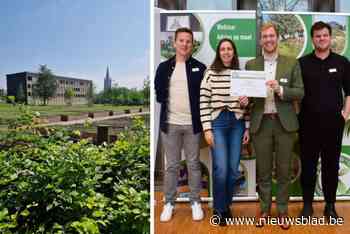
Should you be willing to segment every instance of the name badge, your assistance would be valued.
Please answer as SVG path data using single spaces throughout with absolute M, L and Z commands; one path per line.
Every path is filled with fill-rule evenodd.
M 330 68 L 329 71 L 329 73 L 332 73 L 337 72 L 337 69 L 335 68 Z
M 285 78 L 281 78 L 280 81 L 282 83 L 287 83 L 289 81 Z
M 196 68 L 192 68 L 192 72 L 198 72 L 199 70 L 199 68 L 197 66 Z

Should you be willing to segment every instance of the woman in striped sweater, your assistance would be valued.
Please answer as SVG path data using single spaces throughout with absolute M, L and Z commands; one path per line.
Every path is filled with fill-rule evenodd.
M 230 78 L 232 69 L 239 69 L 239 65 L 238 56 L 235 44 L 229 39 L 222 39 L 219 43 L 216 52 L 216 56 L 213 63 L 206 71 L 201 85 L 200 96 L 200 110 L 201 118 L 205 139 L 211 148 L 212 155 L 213 175 L 214 214 L 218 215 L 221 219 L 221 225 L 225 225 L 225 218 L 232 217 L 230 206 L 236 182 L 239 176 L 239 165 L 242 140 L 245 145 L 249 140 L 249 117 L 246 110 L 248 103 L 248 97 L 236 97 L 230 96 Z

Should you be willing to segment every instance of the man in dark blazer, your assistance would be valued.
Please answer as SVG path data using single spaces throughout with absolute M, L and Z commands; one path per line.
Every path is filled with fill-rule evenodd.
M 175 33 L 175 40 L 174 44 L 176 55 L 158 65 L 156 73 L 155 82 L 156 99 L 161 105 L 160 122 L 161 136 L 166 158 L 166 165 L 163 188 L 165 199 L 165 204 L 160 219 L 161 222 L 166 222 L 171 220 L 175 204 L 178 174 L 180 163 L 182 150 L 184 151 L 189 177 L 190 196 L 192 212 L 192 220 L 197 221 L 202 220 L 204 216 L 201 206 L 200 194 L 201 184 L 201 171 L 199 157 L 199 145 L 201 137 L 202 128 L 200 118 L 200 108 L 199 104 L 200 90 L 201 83 L 206 66 L 191 56 L 193 47 L 193 34 L 191 30 L 187 28 L 178 28 Z

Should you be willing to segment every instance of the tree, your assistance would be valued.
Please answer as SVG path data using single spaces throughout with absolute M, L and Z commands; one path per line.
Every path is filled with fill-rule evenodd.
M 282 41 L 287 39 L 290 38 L 294 38 L 295 36 L 295 34 L 298 30 L 300 26 L 300 22 L 298 20 L 296 16 L 292 15 L 271 15 L 271 21 L 277 26 L 279 33 L 281 36 Z
M 95 88 L 93 83 L 92 81 L 88 89 L 87 94 L 88 105 L 89 107 L 93 106 L 95 97 Z
M 145 105 L 149 105 L 150 101 L 150 80 L 148 75 L 147 77 L 144 81 L 143 86 L 143 90 L 142 90 L 144 98 L 144 103 Z
M 65 90 L 64 97 L 65 103 L 70 106 L 72 105 L 72 100 L 74 96 L 74 92 L 72 88 L 68 88 Z
M 140 105 L 144 104 L 144 95 L 142 90 L 138 90 L 134 88 L 128 89 L 130 88 L 122 87 L 113 87 L 109 90 L 103 91 L 100 93 L 96 95 L 96 103 L 103 104 L 124 105 Z
M 261 10 L 278 11 L 283 11 L 281 10 L 290 11 L 295 11 L 299 3 L 301 3 L 301 1 L 299 0 L 259 0 L 258 3 L 259 6 Z M 305 1 L 306 0 L 302 1 L 305 2 Z
M 25 102 L 26 101 L 26 97 L 24 91 L 23 83 L 21 83 L 18 88 L 16 92 L 16 102 L 21 103 Z
M 43 105 L 47 105 L 49 99 L 55 95 L 57 87 L 56 81 L 53 74 L 50 69 L 48 69 L 46 65 L 40 65 L 39 70 L 39 75 L 37 81 L 33 86 L 33 93 L 35 97 L 37 97 L 42 100 Z
M 13 104 L 11 105 L 16 105 L 15 98 L 15 96 L 7 96 L 7 102 Z

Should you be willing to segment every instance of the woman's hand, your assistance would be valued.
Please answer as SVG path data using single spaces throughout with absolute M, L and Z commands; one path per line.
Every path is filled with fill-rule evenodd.
M 208 130 L 204 132 L 204 136 L 207 143 L 210 147 L 214 147 L 214 136 L 211 130 Z
M 250 137 L 249 133 L 249 129 L 245 129 L 243 136 L 243 138 L 242 142 L 244 145 L 249 143 Z
M 241 107 L 246 107 L 248 105 L 249 101 L 248 97 L 246 96 L 240 96 L 239 98 L 239 102 Z

